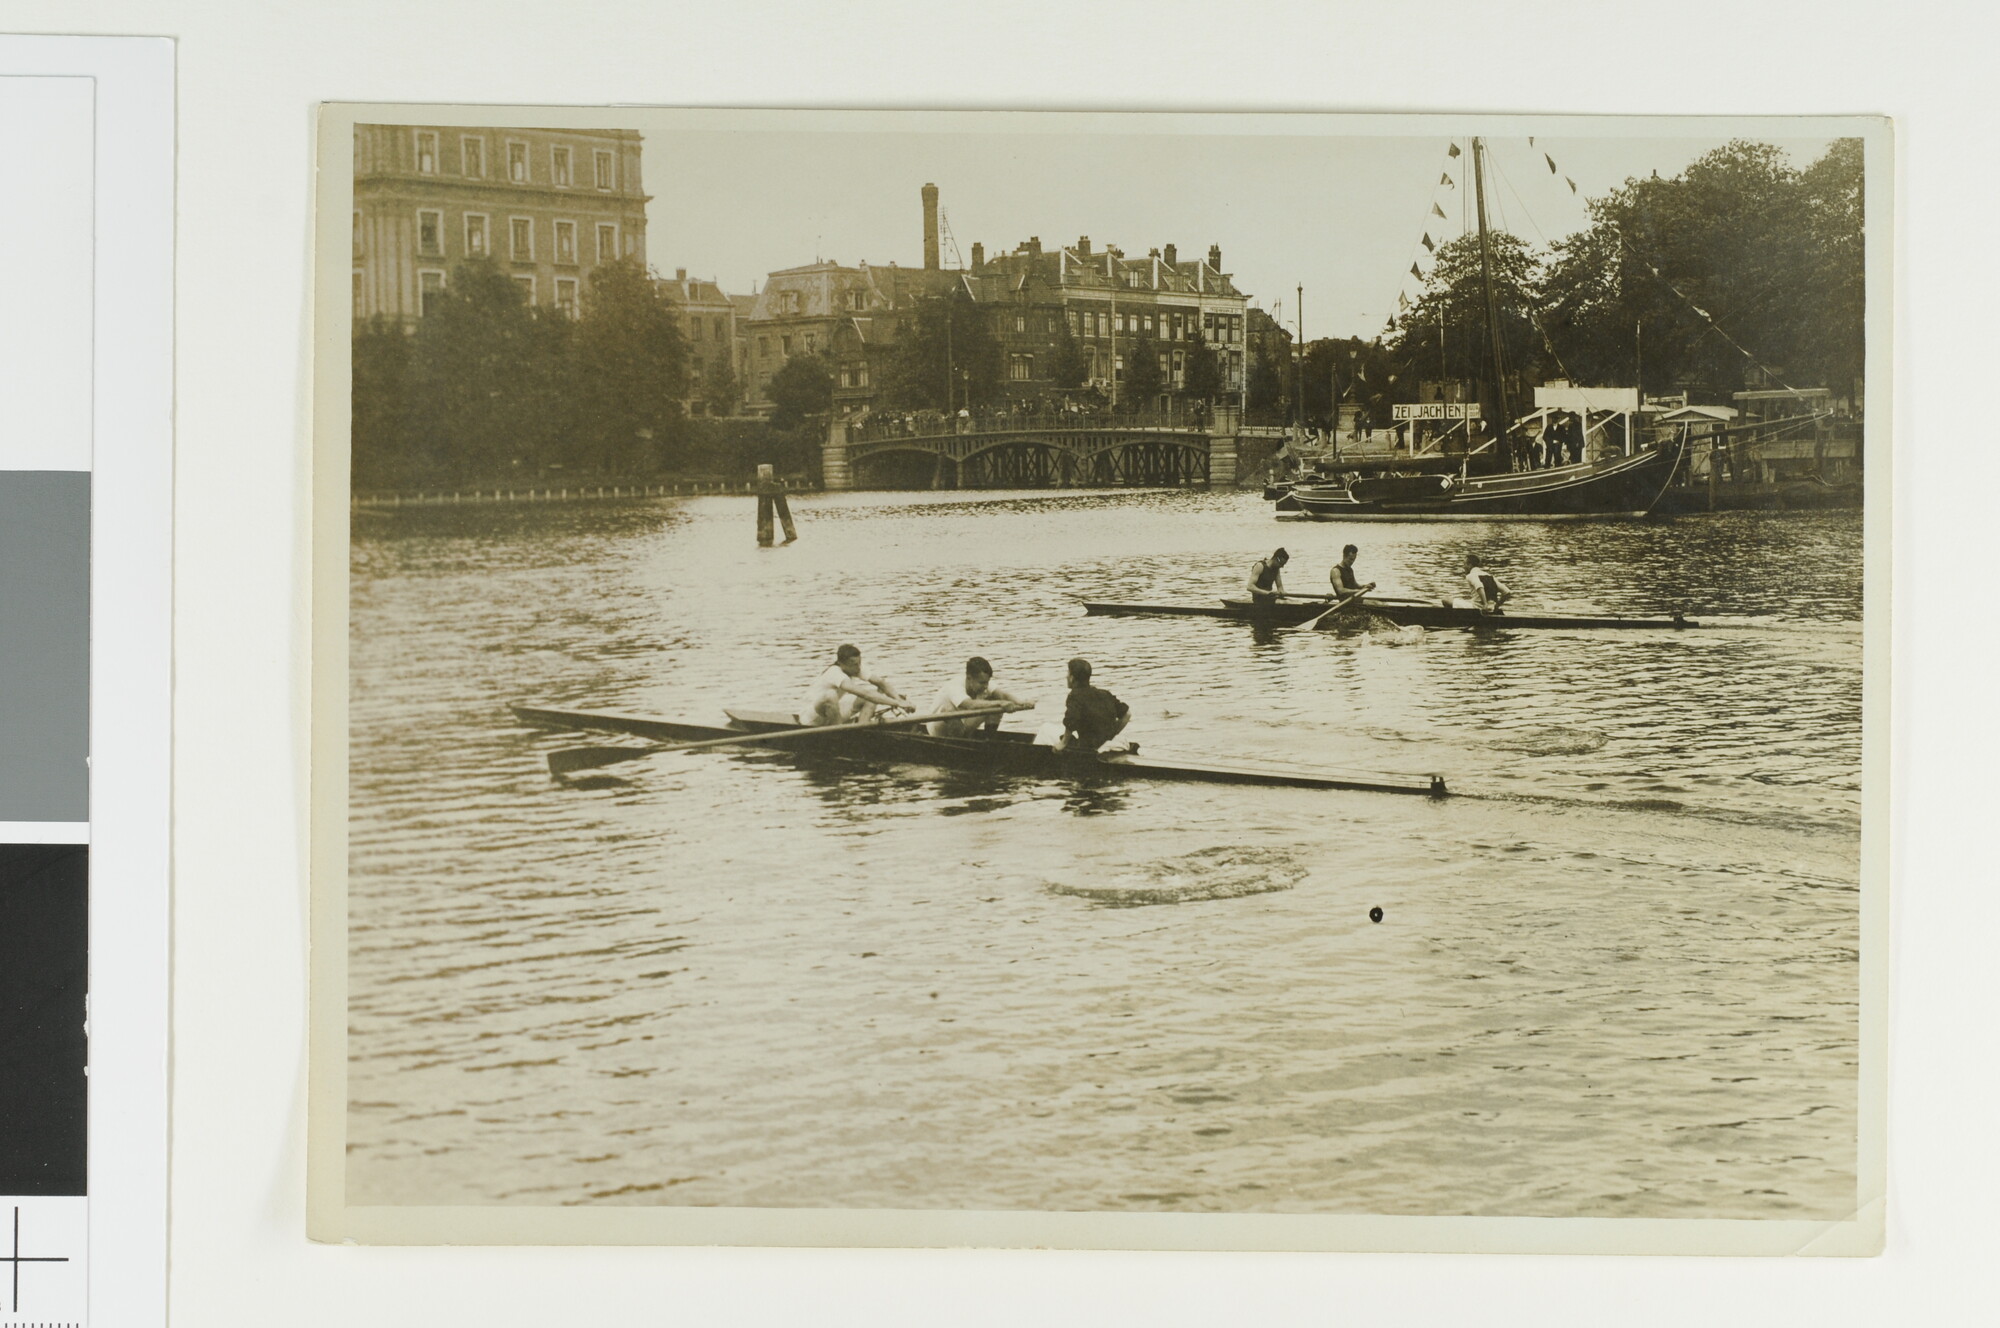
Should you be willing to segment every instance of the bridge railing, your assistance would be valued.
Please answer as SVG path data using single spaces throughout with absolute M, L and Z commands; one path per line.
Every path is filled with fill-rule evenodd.
M 862 422 L 849 424 L 847 437 L 854 442 L 1032 431 L 1171 430 L 1198 432 L 1208 429 L 1208 413 L 1196 410 L 1127 413 L 1102 410 L 1005 410 L 974 413 L 966 417 L 951 417 L 935 411 L 892 413 L 877 412 Z

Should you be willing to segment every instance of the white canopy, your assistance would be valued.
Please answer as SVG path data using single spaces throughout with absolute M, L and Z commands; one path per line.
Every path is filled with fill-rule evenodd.
M 1637 388 L 1578 387 L 1562 385 L 1558 386 L 1539 386 L 1535 388 L 1535 406 L 1540 409 L 1553 409 L 1579 413 L 1590 411 L 1637 412 L 1639 405 Z

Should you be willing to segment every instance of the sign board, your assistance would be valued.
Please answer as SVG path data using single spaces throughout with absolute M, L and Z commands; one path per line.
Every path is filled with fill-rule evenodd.
M 1434 402 L 1430 403 L 1398 404 L 1392 405 L 1392 419 L 1396 421 L 1450 421 L 1477 420 L 1482 418 L 1480 403 L 1452 403 Z

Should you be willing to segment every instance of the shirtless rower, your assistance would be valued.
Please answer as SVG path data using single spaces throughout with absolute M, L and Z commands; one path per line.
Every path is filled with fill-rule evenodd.
M 926 726 L 931 736 L 950 737 L 967 737 L 997 729 L 1003 714 L 1033 708 L 1033 704 L 992 685 L 993 666 L 983 657 L 974 656 L 967 661 L 963 677 L 945 684 L 934 697 L 926 713 L 940 713 L 953 710 L 995 707 L 978 716 L 933 721 Z
M 804 725 L 814 726 L 867 722 L 882 710 L 913 711 L 911 704 L 884 679 L 863 674 L 859 647 L 844 643 L 838 648 L 835 664 L 824 670 L 812 683 L 800 719 Z
M 1475 605 L 1482 613 L 1497 614 L 1503 611 L 1501 606 L 1511 595 L 1510 591 L 1482 566 L 1480 558 L 1474 554 L 1467 554 L 1465 580 L 1473 595 Z
M 1245 586 L 1253 604 L 1263 607 L 1272 606 L 1285 595 L 1281 575 L 1282 569 L 1289 561 L 1288 550 L 1279 547 L 1272 555 L 1253 564 Z
M 1359 547 L 1349 544 L 1344 547 L 1341 561 L 1331 569 L 1330 580 L 1337 599 L 1374 591 L 1376 583 L 1360 584 L 1353 570 Z

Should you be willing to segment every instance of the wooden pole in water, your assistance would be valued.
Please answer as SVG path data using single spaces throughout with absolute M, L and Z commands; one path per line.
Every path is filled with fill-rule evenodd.
M 759 464 L 754 489 L 758 496 L 757 515 L 757 536 L 760 547 L 771 547 L 775 541 L 773 518 L 782 523 L 786 544 L 797 541 L 797 533 L 784 491 L 783 483 L 775 478 L 773 465 Z

